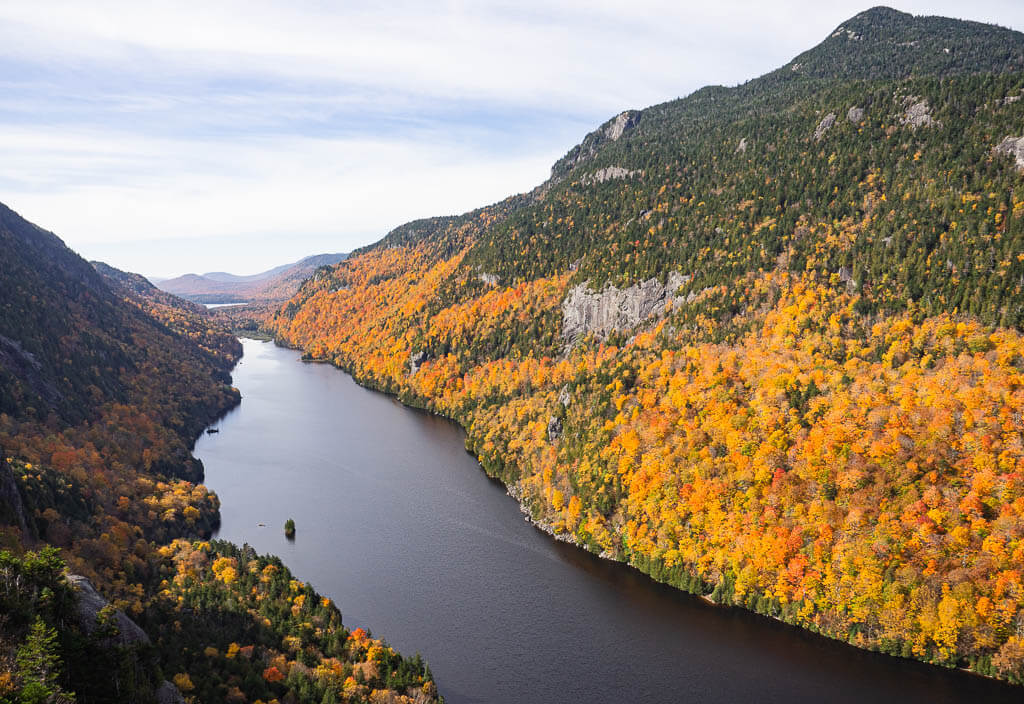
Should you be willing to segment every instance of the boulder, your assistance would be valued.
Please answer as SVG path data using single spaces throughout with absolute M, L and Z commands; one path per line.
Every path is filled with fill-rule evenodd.
M 171 682 L 165 680 L 156 691 L 156 697 L 158 704 L 185 704 L 185 700 L 179 689 Z
M 427 356 L 425 352 L 421 351 L 410 355 L 408 362 L 409 368 L 409 376 L 413 376 L 417 373 L 420 366 L 423 362 L 427 360 Z
M 815 130 L 813 137 L 815 141 L 819 141 L 835 123 L 837 117 L 836 113 L 829 112 L 820 122 Z
M 563 407 L 567 407 L 571 405 L 572 400 L 568 384 L 566 384 L 560 389 L 558 397 L 558 401 Z
M 915 96 L 904 98 L 904 111 L 900 117 L 900 121 L 902 125 L 911 127 L 915 129 L 923 127 L 931 127 L 941 125 L 931 116 L 929 103 L 925 100 Z
M 839 281 L 846 284 L 847 292 L 851 294 L 855 293 L 857 288 L 857 283 L 854 278 L 852 270 L 846 266 L 841 266 L 838 272 Z
M 1018 137 L 1006 136 L 993 150 L 996 154 L 1007 155 L 1014 158 L 1016 168 L 1020 171 L 1024 171 L 1024 137 Z
M 563 427 L 561 419 L 555 416 L 549 418 L 547 426 L 547 435 L 550 443 L 554 443 L 558 441 L 562 435 Z
M 79 575 L 69 574 L 66 578 L 78 594 L 78 616 L 80 625 L 85 632 L 91 634 L 98 628 L 97 618 L 101 610 L 110 605 L 108 601 L 100 595 L 86 577 Z M 146 645 L 150 643 L 149 636 L 122 611 L 118 610 L 113 613 L 119 632 L 113 640 L 115 645 L 122 646 L 132 646 L 140 643 Z

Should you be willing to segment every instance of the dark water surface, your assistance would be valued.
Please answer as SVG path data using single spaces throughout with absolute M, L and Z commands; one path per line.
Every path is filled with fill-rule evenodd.
M 339 604 L 347 626 L 368 628 L 405 654 L 423 653 L 448 704 L 580 702 L 975 702 L 1024 701 L 1024 691 L 977 677 L 860 651 L 740 610 L 719 608 L 653 582 L 636 571 L 555 541 L 529 525 L 501 485 L 490 481 L 464 448 L 462 430 L 442 419 L 407 409 L 389 397 L 358 387 L 349 376 L 329 366 L 299 363 L 299 353 L 245 339 L 245 357 L 233 375 L 244 401 L 219 423 L 220 434 L 202 436 L 195 451 L 205 464 L 207 483 L 222 499 L 221 537 L 281 556 L 294 573 Z M 282 525 L 291 516 L 298 526 L 294 543 L 284 538 Z

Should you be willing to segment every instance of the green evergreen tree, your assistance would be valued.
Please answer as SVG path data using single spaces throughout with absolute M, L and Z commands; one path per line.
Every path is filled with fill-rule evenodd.
M 20 701 L 24 704 L 33 704 L 45 702 L 53 695 L 61 692 L 58 683 L 62 663 L 58 652 L 57 633 L 55 629 L 47 625 L 41 618 L 37 618 L 31 627 L 25 641 L 17 650 L 16 659 L 19 677 L 22 683 Z

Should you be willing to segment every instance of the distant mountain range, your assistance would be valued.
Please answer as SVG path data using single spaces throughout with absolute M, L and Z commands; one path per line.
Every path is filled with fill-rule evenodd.
M 151 279 L 159 289 L 199 303 L 224 303 L 285 300 L 297 292 L 303 281 L 311 276 L 319 267 L 335 265 L 347 257 L 345 253 L 328 253 L 309 256 L 297 262 L 279 266 L 257 274 L 241 276 L 223 272 L 211 272 L 200 275 L 191 273 L 172 279 Z

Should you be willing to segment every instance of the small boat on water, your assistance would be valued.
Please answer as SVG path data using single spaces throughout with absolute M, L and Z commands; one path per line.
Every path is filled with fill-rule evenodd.
M 207 434 L 212 434 L 219 433 L 219 429 L 215 428 L 210 428 L 206 430 Z

